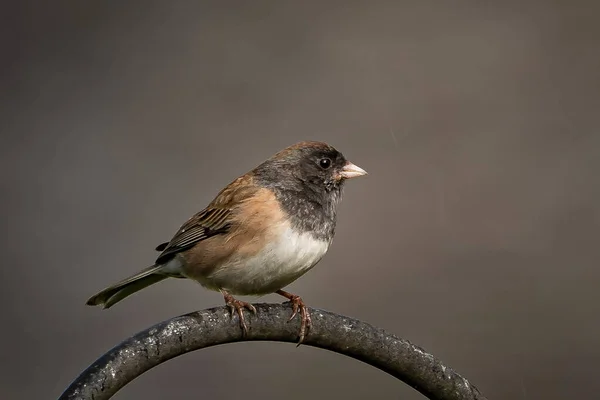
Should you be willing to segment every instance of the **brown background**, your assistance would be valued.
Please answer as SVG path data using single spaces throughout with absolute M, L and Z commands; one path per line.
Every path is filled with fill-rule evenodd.
M 0 397 L 7 399 L 56 398 L 82 369 L 122 339 L 154 323 L 182 313 L 222 304 L 221 296 L 184 281 L 169 281 L 148 289 L 106 312 L 83 306 L 89 295 L 154 261 L 153 246 L 168 239 L 188 216 L 206 205 L 221 187 L 285 146 L 307 138 L 328 141 L 371 175 L 349 183 L 339 214 L 338 234 L 331 250 L 318 267 L 290 287 L 311 305 L 366 320 L 419 344 L 458 370 L 492 399 L 557 399 L 594 398 L 600 390 L 599 213 L 600 123 L 600 28 L 594 2 L 432 2 L 416 0 L 389 2 L 102 2 L 21 2 L 4 11 L 2 27 L 1 156 L 2 247 Z M 189 399 L 422 398 L 419 394 L 383 373 L 342 356 L 310 348 L 274 343 L 245 343 L 188 354 L 156 368 L 127 386 L 116 398 Z M 281 301 L 275 295 L 262 300 Z

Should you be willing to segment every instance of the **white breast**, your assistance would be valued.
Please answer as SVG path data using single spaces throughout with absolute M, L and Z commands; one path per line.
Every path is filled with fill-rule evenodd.
M 208 286 L 217 286 L 233 294 L 244 295 L 261 295 L 271 293 L 288 285 L 312 268 L 327 252 L 330 242 L 316 239 L 308 233 L 299 233 L 287 226 L 277 240 L 267 245 L 264 250 L 249 259 L 244 260 L 234 257 L 225 265 L 206 278 Z

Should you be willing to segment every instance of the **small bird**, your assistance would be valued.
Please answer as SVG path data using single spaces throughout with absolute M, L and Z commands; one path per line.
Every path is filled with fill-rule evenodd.
M 306 141 L 287 147 L 249 172 L 236 179 L 222 190 L 208 206 L 184 223 L 170 241 L 156 247 L 160 254 L 153 265 L 103 290 L 89 299 L 86 305 L 101 305 L 108 308 L 135 292 L 170 277 L 192 279 L 208 289 L 221 292 L 232 316 L 237 313 L 243 334 L 248 334 L 243 309 L 256 313 L 256 309 L 252 304 L 236 299 L 233 295 L 259 296 L 272 293 L 276 293 L 288 299 L 292 305 L 291 321 L 299 313 L 301 321 L 298 344 L 302 343 L 311 328 L 311 317 L 301 297 L 282 290 L 317 264 L 326 253 L 334 237 L 337 207 L 341 199 L 343 186 L 347 179 L 365 175 L 366 171 L 346 160 L 342 154 L 326 143 Z

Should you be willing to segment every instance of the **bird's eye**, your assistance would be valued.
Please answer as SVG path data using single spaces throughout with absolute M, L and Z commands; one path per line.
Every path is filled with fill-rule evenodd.
M 325 169 L 329 169 L 327 168 L 331 167 L 331 159 L 327 158 L 323 158 L 319 160 L 319 164 L 321 168 Z

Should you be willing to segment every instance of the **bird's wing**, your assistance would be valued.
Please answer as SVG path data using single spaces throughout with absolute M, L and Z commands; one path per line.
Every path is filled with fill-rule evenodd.
M 237 179 L 220 192 L 214 200 L 203 210 L 196 214 L 182 225 L 170 242 L 164 243 L 156 247 L 156 250 L 161 252 L 156 261 L 157 265 L 163 264 L 168 261 L 176 254 L 191 248 L 201 241 L 216 235 L 226 233 L 230 227 L 231 223 L 231 217 L 233 209 L 249 197 L 256 191 L 256 187 L 251 183 L 251 177 L 246 175 Z

